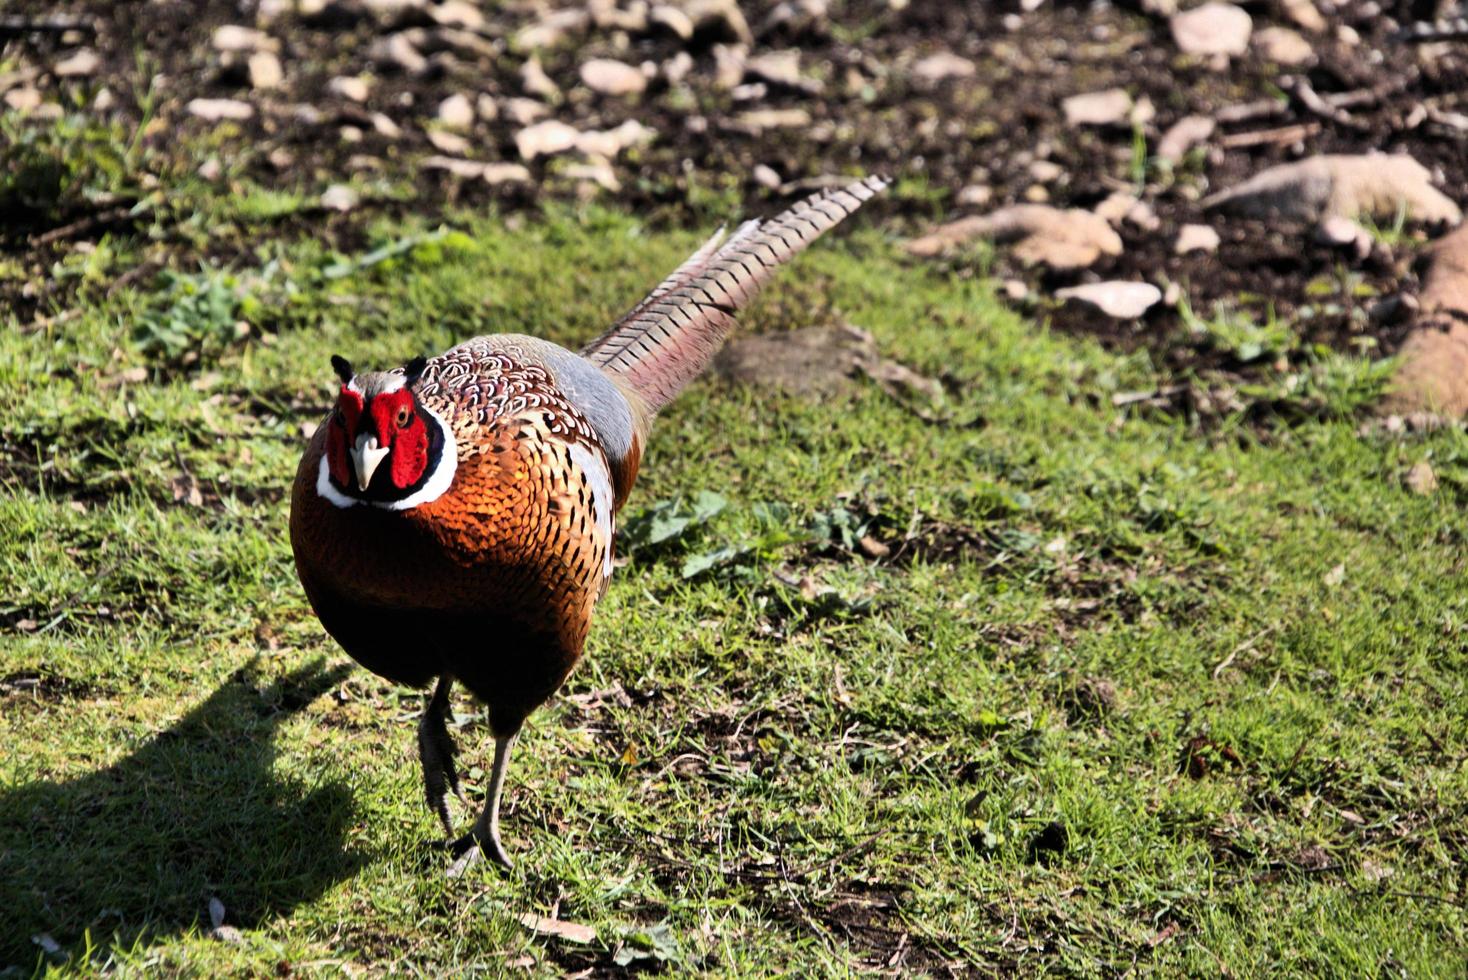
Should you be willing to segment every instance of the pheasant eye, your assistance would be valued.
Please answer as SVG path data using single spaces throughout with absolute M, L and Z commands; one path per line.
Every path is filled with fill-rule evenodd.
M 400 428 L 406 428 L 410 422 L 411 414 L 406 407 L 402 407 L 398 411 L 396 422 Z

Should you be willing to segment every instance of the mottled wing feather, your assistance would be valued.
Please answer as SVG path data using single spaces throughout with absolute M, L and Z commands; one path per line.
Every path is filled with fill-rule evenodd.
M 838 189 L 826 190 L 802 201 L 769 222 L 747 222 L 723 243 L 716 234 L 608 332 L 581 351 L 590 361 L 629 382 L 653 413 L 660 409 L 706 367 L 733 326 L 735 314 L 754 297 L 776 269 L 887 186 L 885 178 L 869 177 Z

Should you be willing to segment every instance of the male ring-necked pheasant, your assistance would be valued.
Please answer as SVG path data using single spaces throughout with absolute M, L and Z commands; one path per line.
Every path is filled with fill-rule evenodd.
M 306 448 L 293 488 L 289 529 L 299 578 L 323 626 L 361 665 L 394 682 L 421 687 L 438 678 L 418 727 L 418 744 L 428 803 L 453 838 L 446 791 L 461 794 L 445 715 L 454 679 L 485 703 L 496 748 L 486 803 L 471 832 L 451 842 L 454 875 L 483 853 L 509 867 L 498 833 L 498 811 L 510 748 L 526 717 L 560 687 L 580 657 L 595 605 L 612 575 L 615 515 L 632 489 L 651 419 L 710 362 L 743 307 L 780 265 L 887 185 L 881 178 L 869 178 L 806 199 L 770 222 L 747 221 L 726 239 L 719 231 L 604 335 L 577 354 L 541 339 L 506 334 L 482 336 L 389 372 L 356 373 L 342 357 L 331 358 L 341 384 L 335 406 Z

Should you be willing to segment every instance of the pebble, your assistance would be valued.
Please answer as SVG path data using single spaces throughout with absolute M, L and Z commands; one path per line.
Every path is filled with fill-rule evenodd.
M 248 57 L 248 71 L 251 87 L 257 90 L 268 90 L 280 87 L 284 81 L 284 72 L 282 64 L 278 56 L 270 51 L 257 51 Z
M 370 84 L 366 79 L 359 76 L 338 76 L 330 79 L 327 84 L 328 91 L 335 95 L 357 103 L 366 103 L 370 93 Z
M 1186 54 L 1202 56 L 1224 55 L 1229 57 L 1243 55 L 1247 49 L 1252 29 L 1252 19 L 1243 9 L 1228 3 L 1208 2 L 1192 9 L 1175 14 L 1169 19 L 1173 38 L 1179 49 Z
M 640 94 L 647 88 L 647 78 L 641 70 L 631 65 L 613 59 L 595 58 L 580 65 L 579 74 L 582 82 L 593 91 L 603 95 L 618 97 Z
M 527 94 L 549 101 L 558 101 L 561 94 L 558 87 L 545 72 L 537 56 L 532 56 L 522 66 L 520 72 L 522 86 Z
M 444 99 L 437 108 L 437 119 L 445 126 L 454 130 L 466 130 L 472 127 L 475 117 L 475 111 L 468 98 L 460 93 L 456 93 Z
M 207 121 L 214 122 L 225 120 L 244 120 L 252 118 L 255 111 L 253 106 L 246 102 L 230 99 L 219 99 L 197 98 L 187 103 L 186 109 L 190 114 Z
M 1315 58 L 1313 47 L 1300 33 L 1288 28 L 1272 26 L 1262 29 L 1253 35 L 1253 43 L 1266 59 L 1279 65 L 1292 67 L 1312 62 Z
M 319 203 L 322 208 L 346 213 L 356 207 L 359 202 L 359 197 L 353 189 L 343 184 L 334 184 L 327 188 L 320 196 Z
M 1194 146 L 1207 140 L 1216 129 L 1216 122 L 1212 117 L 1197 115 L 1189 115 L 1179 120 L 1166 131 L 1158 142 L 1156 151 L 1158 159 L 1176 163 Z
M 1059 290 L 1054 295 L 1063 300 L 1073 300 L 1086 304 L 1115 319 L 1129 320 L 1138 318 L 1162 299 L 1162 293 L 1157 287 L 1149 283 L 1122 281 L 1095 282 Z
M 1126 90 L 1118 88 L 1071 96 L 1062 101 L 1062 108 L 1067 124 L 1071 126 L 1110 126 L 1126 122 L 1133 107 L 1133 100 Z
M 80 49 L 55 64 L 51 70 L 56 77 L 66 78 L 87 77 L 95 74 L 101 65 L 101 60 L 97 53 L 89 49 Z
M 687 14 L 679 8 L 671 5 L 661 4 L 653 7 L 649 12 L 648 21 L 650 27 L 659 27 L 673 34 L 685 43 L 692 38 L 694 31 L 694 24 Z
M 515 136 L 516 147 L 522 159 L 530 161 L 539 156 L 554 155 L 568 151 L 576 147 L 580 133 L 568 124 L 552 119 L 522 129 Z
M 1201 224 L 1184 224 L 1179 230 L 1175 243 L 1174 250 L 1177 255 L 1184 255 L 1192 252 L 1215 253 L 1220 245 L 1220 236 L 1212 226 Z
M 263 31 L 245 26 L 226 24 L 216 28 L 210 40 L 215 51 L 223 52 L 244 53 L 264 50 L 279 51 L 279 43 Z
M 919 81 L 929 84 L 934 84 L 948 79 L 972 77 L 977 71 L 975 64 L 970 60 L 949 52 L 941 52 L 923 58 L 914 63 L 911 69 L 912 76 Z

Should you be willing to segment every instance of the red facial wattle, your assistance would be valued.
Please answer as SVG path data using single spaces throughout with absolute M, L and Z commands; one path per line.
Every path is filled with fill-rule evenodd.
M 369 409 L 377 430 L 379 445 L 391 448 L 389 473 L 392 483 L 397 489 L 406 489 L 418 481 L 427 467 L 429 451 L 429 434 L 411 392 L 406 389 L 375 396 Z
M 362 395 L 344 385 L 340 390 L 337 406 L 338 412 L 328 421 L 327 446 L 327 457 L 331 477 L 341 486 L 350 486 L 352 482 L 352 473 L 349 461 L 349 451 L 355 436 L 365 404 Z

